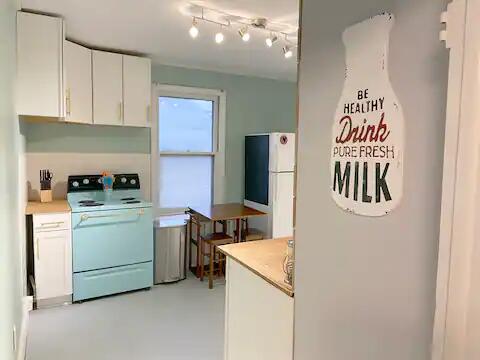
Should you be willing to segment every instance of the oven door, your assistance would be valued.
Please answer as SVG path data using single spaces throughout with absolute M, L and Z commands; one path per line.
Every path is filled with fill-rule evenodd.
M 138 208 L 107 211 L 97 211 L 72 214 L 73 272 L 80 272 L 145 262 L 153 260 L 153 229 L 151 208 Z

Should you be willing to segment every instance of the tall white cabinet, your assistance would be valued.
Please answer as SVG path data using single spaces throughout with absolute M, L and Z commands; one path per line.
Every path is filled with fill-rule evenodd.
M 110 125 L 123 125 L 123 82 L 122 78 L 123 66 L 123 60 L 121 54 L 106 52 L 104 51 L 92 50 L 93 88 L 93 120 L 95 124 Z
M 70 41 L 65 41 L 65 50 L 64 52 L 65 66 L 66 115 L 65 120 L 69 122 L 93 124 L 92 97 L 92 50 Z
M 150 122 L 151 87 L 151 63 L 150 59 L 135 56 L 123 55 L 123 87 L 124 109 L 123 115 L 124 125 L 144 127 L 149 126 Z
M 20 115 L 63 118 L 65 114 L 64 78 L 63 68 L 64 21 L 60 18 L 22 12 L 17 12 L 17 85 L 18 89 L 17 102 L 17 110 Z

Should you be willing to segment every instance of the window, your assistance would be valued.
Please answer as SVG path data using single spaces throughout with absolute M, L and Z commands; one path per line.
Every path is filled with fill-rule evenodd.
M 155 124 L 152 128 L 152 177 L 153 201 L 161 214 L 169 214 L 182 213 L 187 207 L 204 206 L 223 201 L 224 151 L 224 110 L 225 94 L 221 91 L 157 85 L 154 92 L 156 105 Z

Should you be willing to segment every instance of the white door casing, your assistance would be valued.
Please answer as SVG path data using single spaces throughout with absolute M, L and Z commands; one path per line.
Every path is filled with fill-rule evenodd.
M 436 306 L 432 351 L 432 360 L 471 360 L 480 358 L 480 349 L 477 335 L 480 330 L 480 287 L 478 276 L 480 269 L 480 239 L 479 228 L 476 223 L 480 217 L 479 196 L 480 170 L 479 154 L 480 144 L 480 55 L 480 0 L 454 0 L 448 7 L 448 11 L 442 14 L 441 22 L 446 24 L 446 29 L 440 33 L 450 51 L 449 84 L 448 91 L 441 217 L 439 247 Z

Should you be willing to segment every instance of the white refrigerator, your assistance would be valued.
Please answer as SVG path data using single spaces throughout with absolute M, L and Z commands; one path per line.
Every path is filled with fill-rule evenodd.
M 275 238 L 293 236 L 294 186 L 295 156 L 295 133 L 250 134 L 245 137 L 245 194 L 244 205 L 267 213 L 268 216 L 249 218 L 249 227 L 258 229 L 265 233 L 266 238 Z

